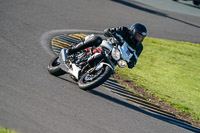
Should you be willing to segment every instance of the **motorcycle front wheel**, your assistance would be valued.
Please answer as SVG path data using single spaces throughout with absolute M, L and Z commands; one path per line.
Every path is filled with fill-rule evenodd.
M 81 77 L 78 83 L 80 89 L 86 90 L 90 90 L 97 87 L 103 83 L 110 77 L 112 73 L 112 69 L 108 66 L 103 66 L 101 69 L 95 72 L 87 72 L 81 76 Z
M 51 75 L 58 76 L 64 75 L 66 72 L 61 69 L 59 65 L 60 65 L 59 56 L 57 56 L 53 58 L 50 62 L 48 66 L 48 71 Z

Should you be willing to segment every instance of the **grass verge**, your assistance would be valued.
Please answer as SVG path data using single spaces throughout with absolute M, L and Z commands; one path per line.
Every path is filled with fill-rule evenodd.
M 117 73 L 128 79 L 132 80 L 136 84 L 141 87 L 145 89 L 145 91 L 172 105 L 182 111 L 190 113 L 196 120 L 200 121 L 200 44 L 196 44 L 187 42 L 174 41 L 158 39 L 150 38 L 146 38 L 143 43 L 144 49 L 139 59 L 136 67 L 132 69 L 125 68 L 123 69 L 117 69 Z
M 9 130 L 2 127 L 0 127 L 0 133 L 17 133 L 13 130 Z

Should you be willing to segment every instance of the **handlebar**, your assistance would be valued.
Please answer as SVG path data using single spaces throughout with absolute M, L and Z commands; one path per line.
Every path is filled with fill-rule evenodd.
M 109 33 L 110 37 L 114 38 L 112 39 L 114 43 L 118 44 L 119 45 L 124 43 L 124 39 L 121 37 L 122 36 L 116 33 L 112 34 L 114 33 Z

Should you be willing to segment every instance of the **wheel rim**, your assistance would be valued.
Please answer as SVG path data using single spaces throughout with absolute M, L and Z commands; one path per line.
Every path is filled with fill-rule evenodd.
M 60 65 L 60 61 L 59 57 L 57 57 L 52 64 L 53 67 L 59 66 Z
M 86 74 L 83 79 L 83 83 L 91 82 L 95 80 L 104 72 L 104 68 L 103 68 L 98 71 L 93 70 L 93 71 Z

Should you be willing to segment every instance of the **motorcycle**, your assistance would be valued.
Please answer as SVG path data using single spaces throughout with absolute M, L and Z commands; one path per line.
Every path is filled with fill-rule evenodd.
M 113 76 L 115 72 L 114 70 L 117 65 L 121 68 L 123 68 L 127 66 L 127 64 L 134 53 L 130 51 L 127 44 L 120 35 L 116 34 L 114 37 L 114 35 L 102 41 L 102 43 L 97 47 L 90 47 L 76 53 L 69 56 L 67 54 L 67 49 L 62 49 L 60 53 L 49 62 L 48 69 L 49 73 L 55 76 L 60 76 L 64 74 L 69 74 L 74 81 L 78 82 L 78 85 L 80 89 L 86 90 L 90 90 L 97 87 L 105 82 L 113 73 Z M 93 36 L 93 34 L 85 37 L 85 39 L 88 39 Z

